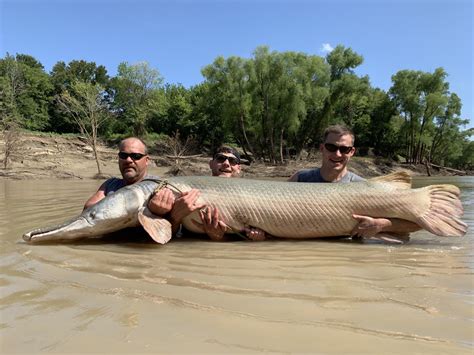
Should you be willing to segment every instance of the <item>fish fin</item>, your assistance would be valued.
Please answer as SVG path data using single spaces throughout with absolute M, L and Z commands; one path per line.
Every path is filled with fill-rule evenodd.
M 396 244 L 402 244 L 406 243 L 410 241 L 410 238 L 409 233 L 394 233 L 382 232 L 384 233 L 379 233 L 373 236 L 368 238 L 364 238 L 364 239 L 375 240 L 379 240 L 385 242 Z
M 432 185 L 421 188 L 426 190 L 429 196 L 430 206 L 426 212 L 418 218 L 417 223 L 423 228 L 434 234 L 441 236 L 462 236 L 466 234 L 468 225 L 461 220 L 461 216 L 463 215 L 463 208 L 459 198 L 460 192 L 459 188 L 453 185 L 443 184 L 445 185 Z
M 172 235 L 172 228 L 171 223 L 167 220 L 159 216 L 153 214 L 148 208 L 142 207 L 138 213 L 138 219 L 140 223 L 153 240 L 160 244 L 165 244 L 171 239 Z
M 406 172 L 402 171 L 390 174 L 376 177 L 367 180 L 370 182 L 383 183 L 388 183 L 402 189 L 410 189 L 412 184 L 412 180 L 411 175 Z

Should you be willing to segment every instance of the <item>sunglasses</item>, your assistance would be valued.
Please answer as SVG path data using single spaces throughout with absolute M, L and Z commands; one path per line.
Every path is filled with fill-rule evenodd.
M 125 160 L 129 157 L 134 161 L 136 161 L 140 160 L 145 156 L 148 154 L 134 153 L 119 152 L 118 155 L 120 159 Z
M 229 164 L 233 166 L 239 164 L 240 162 L 241 161 L 237 158 L 231 156 L 227 156 L 222 154 L 217 154 L 213 159 L 219 163 L 224 163 L 227 159 L 229 163 Z
M 341 154 L 346 154 L 350 152 L 353 148 L 352 146 L 338 146 L 334 144 L 329 143 L 325 143 L 324 145 L 325 149 L 329 151 L 330 152 L 335 152 L 339 150 Z

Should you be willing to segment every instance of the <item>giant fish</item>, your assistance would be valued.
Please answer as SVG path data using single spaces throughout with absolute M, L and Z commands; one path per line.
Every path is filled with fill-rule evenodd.
M 384 218 L 396 218 L 413 222 L 429 232 L 441 236 L 462 236 L 467 232 L 467 226 L 461 219 L 463 209 L 459 198 L 460 190 L 454 185 L 433 185 L 411 189 L 411 176 L 402 172 L 375 178 L 365 181 L 346 184 L 319 184 L 194 176 L 169 178 L 165 180 L 146 180 L 120 189 L 84 211 L 81 215 L 61 225 L 37 229 L 24 234 L 23 239 L 31 243 L 47 241 L 71 240 L 90 237 L 98 237 L 124 228 L 142 225 L 149 235 L 157 242 L 163 244 L 171 240 L 171 224 L 164 218 L 152 215 L 146 207 L 149 198 L 155 190 L 166 187 L 172 190 L 176 196 L 193 188 L 201 190 L 197 203 L 219 209 L 221 219 L 228 227 L 230 233 L 239 232 L 249 227 L 256 227 L 274 237 L 302 239 L 349 235 L 357 223 L 352 214 Z M 185 227 L 194 232 L 203 233 L 199 214 L 196 210 L 182 221 Z

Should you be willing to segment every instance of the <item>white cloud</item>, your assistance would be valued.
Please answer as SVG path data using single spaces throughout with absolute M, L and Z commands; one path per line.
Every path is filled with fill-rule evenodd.
M 322 45 L 321 52 L 329 53 L 329 52 L 333 51 L 334 48 L 328 43 L 323 43 Z

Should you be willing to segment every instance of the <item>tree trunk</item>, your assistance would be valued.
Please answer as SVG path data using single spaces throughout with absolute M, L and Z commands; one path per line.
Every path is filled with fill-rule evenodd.
M 254 154 L 255 153 L 251 144 L 246 134 L 245 122 L 243 113 L 240 113 L 239 121 L 240 123 L 241 130 L 245 145 L 243 145 L 244 153 L 245 151 L 245 146 L 247 146 L 250 152 Z
M 99 176 L 100 175 L 102 174 L 101 170 L 100 163 L 97 150 L 97 128 L 96 124 L 93 124 L 92 131 L 92 147 L 97 166 Z
M 270 150 L 269 154 L 270 156 L 270 160 L 272 164 L 276 164 L 275 153 L 275 149 L 274 134 L 274 130 L 273 126 L 270 133 Z
M 280 134 L 280 148 L 279 146 L 280 154 L 280 163 L 283 164 L 284 162 L 283 145 L 283 143 L 284 129 L 281 129 Z

